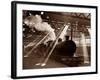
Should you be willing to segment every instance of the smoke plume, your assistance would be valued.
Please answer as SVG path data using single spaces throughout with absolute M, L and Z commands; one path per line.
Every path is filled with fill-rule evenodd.
M 37 15 L 33 16 L 35 15 L 31 15 L 29 16 L 24 19 L 24 23 L 31 28 L 35 29 L 34 28 L 38 31 L 41 31 L 46 33 L 46 34 L 50 33 L 49 34 L 48 36 L 44 42 L 45 43 L 52 40 L 53 42 L 56 38 L 56 36 L 54 30 L 47 22 L 43 22 L 43 21 L 40 15 Z

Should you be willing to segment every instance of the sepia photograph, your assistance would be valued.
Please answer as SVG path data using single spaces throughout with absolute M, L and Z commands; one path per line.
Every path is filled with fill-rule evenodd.
M 90 27 L 91 21 L 91 14 L 89 13 L 83 13 L 59 12 L 55 12 L 37 11 L 23 10 L 23 48 L 23 69 L 27 69 L 44 68 L 50 68 L 69 67 L 73 67 L 86 66 L 90 66 L 91 64 L 91 26 Z
M 78 5 L 74 5 L 56 4 L 27 2 L 23 2 L 13 1 L 12 4 L 12 68 L 11 75 L 12 73 L 12 78 L 18 78 L 39 77 L 56 76 L 73 75 L 86 74 L 90 74 L 97 73 L 97 22 L 97 7 L 95 6 Z

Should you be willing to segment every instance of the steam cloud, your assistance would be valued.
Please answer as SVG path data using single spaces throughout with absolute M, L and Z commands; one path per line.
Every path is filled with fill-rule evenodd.
M 49 34 L 48 36 L 44 42 L 44 44 L 47 42 L 52 40 L 53 42 L 56 38 L 56 36 L 54 30 L 47 22 L 43 22 L 41 16 L 39 15 L 34 15 L 36 16 L 31 15 L 29 16 L 24 19 L 24 23 L 28 26 L 33 29 L 34 27 L 37 31 L 41 31 L 46 33 L 46 34 L 50 33 Z

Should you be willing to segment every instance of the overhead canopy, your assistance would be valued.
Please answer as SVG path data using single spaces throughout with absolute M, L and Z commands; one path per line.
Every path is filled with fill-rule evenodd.
M 23 13 L 26 17 L 27 16 L 31 14 L 34 15 L 39 14 L 37 15 L 41 15 L 44 20 L 48 20 L 52 22 L 57 22 L 68 23 L 75 24 L 77 22 L 79 26 L 85 25 L 86 26 L 90 26 L 91 22 L 90 23 L 91 19 L 91 14 L 89 13 L 80 13 L 66 12 L 52 12 L 40 11 L 36 11 L 24 10 Z

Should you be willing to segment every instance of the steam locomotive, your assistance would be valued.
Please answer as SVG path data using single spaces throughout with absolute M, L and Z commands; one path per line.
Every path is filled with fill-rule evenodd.
M 57 55 L 66 56 L 73 57 L 76 50 L 76 45 L 74 41 L 73 40 L 69 40 L 69 36 L 66 36 L 66 41 L 61 42 L 61 39 L 60 41 L 58 40 L 59 43 L 57 44 L 54 51 L 55 51 L 55 53 L 59 54 Z

